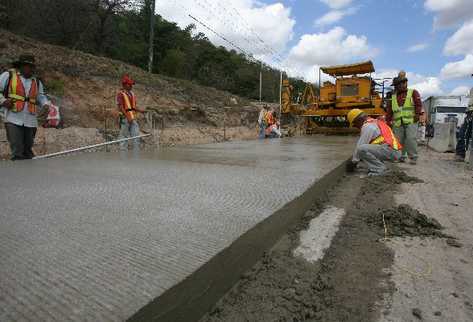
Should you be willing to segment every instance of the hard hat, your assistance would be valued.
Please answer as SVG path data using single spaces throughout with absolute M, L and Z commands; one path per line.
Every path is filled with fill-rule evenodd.
M 124 74 L 121 80 L 121 81 L 123 85 L 127 84 L 128 85 L 134 85 L 135 83 L 135 82 L 128 74 Z
M 347 119 L 350 125 L 351 126 L 352 126 L 355 119 L 363 113 L 365 113 L 362 110 L 358 109 L 353 109 L 349 111 L 347 115 Z

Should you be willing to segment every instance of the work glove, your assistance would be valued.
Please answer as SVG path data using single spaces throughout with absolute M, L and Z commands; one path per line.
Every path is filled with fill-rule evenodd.
M 12 109 L 13 105 L 13 101 L 11 99 L 7 99 L 3 102 L 2 106 L 9 110 Z
M 355 172 L 357 164 L 357 162 L 354 162 L 351 160 L 346 163 L 346 170 L 348 173 L 352 173 Z

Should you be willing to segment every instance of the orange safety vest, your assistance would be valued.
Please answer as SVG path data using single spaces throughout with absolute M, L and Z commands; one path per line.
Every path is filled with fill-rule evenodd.
M 276 123 L 276 121 L 272 112 L 268 111 L 266 115 L 266 126 L 265 133 L 266 135 L 270 135 L 273 129 L 273 125 L 274 127 Z
M 31 114 L 36 114 L 37 110 L 38 81 L 34 78 L 32 78 L 31 86 L 28 95 L 26 95 L 24 86 L 21 80 L 20 73 L 15 70 L 11 70 L 7 97 L 13 101 L 13 106 L 11 111 L 17 113 L 23 111 L 23 110 L 27 101 L 28 103 L 28 109 Z
M 123 101 L 123 105 L 121 105 L 122 113 L 126 118 L 129 122 L 135 120 L 136 116 L 136 98 L 134 94 L 135 93 L 128 93 L 127 91 L 123 90 L 121 91 L 120 91 L 119 95 L 122 95 Z
M 266 125 L 269 126 L 273 125 L 275 122 L 275 120 L 272 112 L 268 111 L 267 113 L 266 111 L 265 119 Z
M 387 123 L 381 120 L 378 120 L 370 118 L 365 122 L 370 123 L 376 123 L 381 133 L 382 134 L 370 142 L 370 144 L 385 144 L 389 145 L 392 149 L 397 151 L 402 149 L 402 146 L 398 139 L 395 135 L 392 130 L 387 124 Z

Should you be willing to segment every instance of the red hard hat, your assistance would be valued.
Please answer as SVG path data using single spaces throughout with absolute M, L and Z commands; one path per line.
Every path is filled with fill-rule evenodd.
M 135 83 L 135 81 L 131 78 L 130 77 L 128 74 L 125 74 L 122 78 L 121 82 L 122 82 L 123 85 L 127 84 L 128 85 L 134 85 Z

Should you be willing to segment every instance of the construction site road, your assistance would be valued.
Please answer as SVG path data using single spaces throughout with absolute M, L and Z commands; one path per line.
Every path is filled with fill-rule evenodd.
M 148 152 L 137 155 L 114 153 L 85 153 L 52 159 L 0 163 L 0 202 L 1 206 L 0 247 L 0 321 L 7 321 L 190 321 L 198 318 L 239 279 L 241 273 L 253 265 L 295 218 L 296 213 L 302 215 L 311 203 L 314 193 L 321 193 L 336 180 L 336 173 L 342 173 L 342 164 L 351 154 L 354 137 L 312 137 L 291 139 L 222 143 Z

